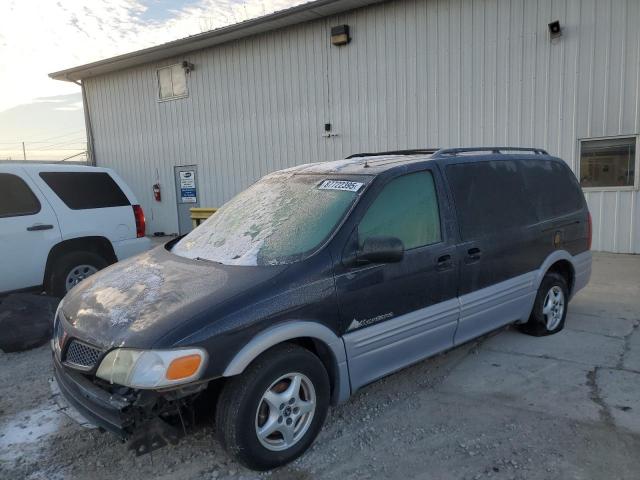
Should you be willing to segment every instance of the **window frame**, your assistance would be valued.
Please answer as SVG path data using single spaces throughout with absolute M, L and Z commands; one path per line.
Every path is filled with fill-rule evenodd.
M 36 215 L 42 211 L 42 204 L 40 200 L 32 188 L 27 181 L 19 175 L 14 173 L 6 172 L 2 172 L 2 175 L 5 175 L 14 177 L 24 184 L 35 200 L 37 204 L 37 210 L 29 212 L 7 215 L 0 213 L 0 219 L 8 219 Z
M 376 202 L 380 195 L 389 184 L 396 180 L 410 175 L 422 173 L 430 173 L 433 182 L 436 198 L 436 202 L 438 210 L 440 238 L 438 241 L 428 244 L 414 247 L 410 249 L 405 249 L 405 253 L 417 251 L 421 249 L 430 248 L 442 244 L 446 242 L 446 236 L 444 215 L 445 215 L 441 199 L 442 195 L 441 186 L 438 179 L 438 173 L 436 169 L 432 168 L 421 169 L 402 173 L 389 178 L 377 188 L 377 190 L 372 197 L 366 204 L 361 212 L 358 216 L 355 226 L 356 239 L 358 243 L 358 249 L 360 244 L 360 224 L 367 214 L 372 205 Z
M 619 191 L 634 191 L 640 188 L 640 134 L 624 134 L 622 135 L 618 135 L 595 137 L 589 137 L 579 138 L 577 142 L 578 143 L 576 165 L 576 176 L 581 189 L 585 192 Z M 634 180 L 634 184 L 629 186 L 620 186 L 586 187 L 582 186 L 580 182 L 581 174 L 581 168 L 582 146 L 583 142 L 606 140 L 613 140 L 616 139 L 635 139 L 635 157 Z
M 176 67 L 182 68 L 181 63 L 173 63 L 175 64 L 166 65 L 156 68 L 157 103 L 171 101 L 179 99 L 187 98 L 189 95 L 189 88 L 187 78 L 187 74 L 188 73 L 184 72 L 185 78 L 185 93 L 181 95 L 174 95 L 169 97 L 163 98 L 161 96 L 160 74 L 160 70 L 169 69 Z M 173 80 L 172 82 L 172 89 L 173 87 Z

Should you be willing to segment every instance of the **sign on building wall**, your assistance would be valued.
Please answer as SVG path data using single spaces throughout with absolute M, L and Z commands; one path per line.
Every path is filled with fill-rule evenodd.
M 197 196 L 195 180 L 195 171 L 193 170 L 179 172 L 180 180 L 180 195 L 182 203 L 197 203 Z

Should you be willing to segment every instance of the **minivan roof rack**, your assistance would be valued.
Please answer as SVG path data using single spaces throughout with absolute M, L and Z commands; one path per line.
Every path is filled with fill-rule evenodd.
M 437 148 L 425 148 L 423 149 L 418 149 L 400 150 L 379 152 L 363 153 L 359 153 L 353 154 L 345 158 L 349 159 L 361 157 L 383 156 L 402 155 L 410 155 L 429 154 L 433 154 L 441 150 Z
M 461 154 L 479 152 L 489 152 L 495 154 L 502 154 L 515 151 L 516 152 L 529 152 L 538 155 L 548 155 L 548 152 L 543 149 L 537 148 L 515 147 L 463 147 L 461 148 L 453 148 L 441 149 L 434 153 L 433 157 L 448 156 L 454 156 Z
M 440 149 L 434 148 L 411 149 L 379 152 L 361 153 L 352 154 L 346 158 L 349 159 L 363 157 L 402 155 L 431 155 L 435 158 L 443 156 L 455 156 L 461 154 L 465 154 L 477 152 L 481 152 L 497 154 L 505 154 L 511 152 L 527 152 L 539 155 L 549 155 L 546 150 L 538 148 L 516 147 L 500 146 L 502 147 L 471 147 L 449 148 Z

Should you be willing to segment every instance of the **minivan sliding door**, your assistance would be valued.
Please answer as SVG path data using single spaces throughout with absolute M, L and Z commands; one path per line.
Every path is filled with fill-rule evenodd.
M 453 193 L 461 240 L 457 247 L 460 265 L 459 295 L 461 306 L 461 316 L 455 340 L 456 345 L 462 343 L 499 327 L 520 319 L 529 313 L 535 292 L 532 288 L 532 280 L 539 265 L 539 254 L 544 247 L 539 244 L 540 230 L 535 210 L 528 197 L 519 163 L 511 159 L 479 162 L 464 162 L 447 166 L 445 172 Z

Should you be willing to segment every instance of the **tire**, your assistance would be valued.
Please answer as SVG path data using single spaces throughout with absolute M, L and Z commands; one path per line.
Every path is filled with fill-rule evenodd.
M 64 297 L 69 290 L 75 285 L 67 284 L 69 277 L 75 269 L 82 267 L 75 275 L 76 279 L 81 276 L 86 277 L 108 266 L 108 261 L 99 255 L 92 252 L 81 251 L 64 254 L 54 260 L 51 270 L 51 274 L 46 287 L 47 293 L 57 297 Z
M 216 431 L 224 449 L 240 463 L 253 470 L 265 471 L 289 463 L 307 450 L 321 429 L 328 410 L 330 394 L 329 376 L 321 361 L 308 350 L 293 344 L 285 343 L 269 350 L 257 358 L 241 375 L 231 378 L 225 386 L 218 400 L 216 412 Z M 288 402 L 288 392 L 292 392 L 291 376 L 298 376 L 300 381 L 295 400 Z M 258 430 L 270 426 L 274 427 L 273 433 L 259 437 Z M 289 432 L 290 446 L 285 443 L 285 431 Z M 266 401 L 267 391 L 271 392 L 271 402 Z M 316 407 L 306 411 L 313 403 Z
M 566 279 L 561 275 L 555 272 L 548 272 L 543 279 L 537 293 L 533 309 L 529 318 L 528 322 L 519 327 L 522 332 L 534 336 L 543 336 L 555 334 L 564 328 L 568 307 L 569 292 Z

